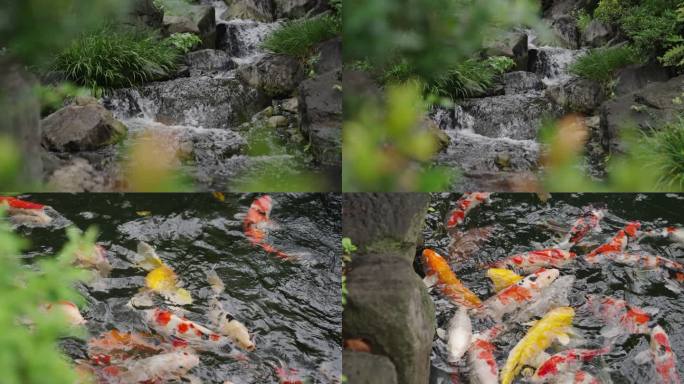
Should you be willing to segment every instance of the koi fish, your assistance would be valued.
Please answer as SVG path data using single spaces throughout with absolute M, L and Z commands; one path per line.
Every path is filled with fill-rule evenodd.
M 472 333 L 472 324 L 465 307 L 459 307 L 459 309 L 450 320 L 448 326 L 447 351 L 448 354 L 447 361 L 452 364 L 458 362 L 466 352 L 470 344 Z
M 456 276 L 447 263 L 441 256 L 431 249 L 426 249 L 422 251 L 423 260 L 423 264 L 426 270 L 427 277 L 436 280 L 441 290 L 442 294 L 449 298 L 452 302 L 470 309 L 480 307 L 482 303 L 478 296 L 467 288 L 463 284 Z
M 498 384 L 499 369 L 494 354 L 495 347 L 492 341 L 502 329 L 500 326 L 495 326 L 481 333 L 477 333 L 472 336 L 472 341 L 468 351 L 468 356 L 469 364 L 471 368 L 470 379 L 471 384 Z
M 235 343 L 240 347 L 248 351 L 252 351 L 256 349 L 255 343 L 251 340 L 249 332 L 246 326 L 235 318 L 233 315 L 224 310 L 217 297 L 224 291 L 225 287 L 223 283 L 214 270 L 207 273 L 209 281 L 216 296 L 211 299 L 209 303 L 211 309 L 208 316 L 210 320 L 211 325 L 216 327 L 222 335 L 229 337 Z
M 483 203 L 489 202 L 492 193 L 486 192 L 474 192 L 470 193 L 465 193 L 456 203 L 457 207 L 449 214 L 446 223 L 446 229 L 452 229 L 460 225 L 464 222 L 466 215 L 474 208 Z
M 143 269 L 150 271 L 165 264 L 163 262 L 160 258 L 156 253 L 156 250 L 152 246 L 145 242 L 140 241 L 137 246 L 137 265 Z
M 523 277 L 510 270 L 501 268 L 491 268 L 487 270 L 486 276 L 492 281 L 494 286 L 494 290 L 498 292 L 518 282 L 523 279 Z
M 105 277 L 109 275 L 112 267 L 107 257 L 105 248 L 99 245 L 95 245 L 92 249 L 87 249 L 80 247 L 75 253 L 74 265 L 90 270 L 97 271 L 101 277 Z
M 662 229 L 645 231 L 643 235 L 645 237 L 659 237 L 671 240 L 681 246 L 684 246 L 684 228 L 679 228 L 670 226 Z
M 267 252 L 273 254 L 279 258 L 288 260 L 293 258 L 265 242 L 266 238 L 266 232 L 264 227 L 270 223 L 270 214 L 272 207 L 272 200 L 270 196 L 264 195 L 254 200 L 250 206 L 243 222 L 243 230 L 246 236 L 254 246 L 259 246 Z
M 147 358 L 133 361 L 130 363 L 126 364 L 124 371 L 113 376 L 118 376 L 121 383 L 145 383 L 152 382 L 152 383 L 176 380 L 183 378 L 188 372 L 199 364 L 199 359 L 197 355 L 186 351 L 161 354 Z
M 466 259 L 480 249 L 486 242 L 493 231 L 492 227 L 490 225 L 489 227 L 473 228 L 463 232 L 456 232 L 451 235 L 451 240 L 448 247 L 448 254 L 450 259 Z
M 88 343 L 88 353 L 91 363 L 98 365 L 108 365 L 125 361 L 134 356 L 141 356 L 158 354 L 166 351 L 161 343 L 151 335 L 130 332 L 124 333 L 114 329 L 101 335 L 96 338 L 92 338 Z
M 53 219 L 45 212 L 46 205 L 34 203 L 7 196 L 0 196 L 0 206 L 6 207 L 9 216 L 13 222 L 22 224 L 45 225 L 49 224 Z
M 679 384 L 681 381 L 676 366 L 676 356 L 672 350 L 670 342 L 668 337 L 664 330 L 661 326 L 657 325 L 651 330 L 650 338 L 651 352 L 660 383 L 667 384 Z
M 596 261 L 596 256 L 611 253 L 624 252 L 628 244 L 629 238 L 636 238 L 639 233 L 639 229 L 641 225 L 639 222 L 629 222 L 625 228 L 621 230 L 608 242 L 598 247 L 585 256 L 585 260 L 592 263 Z
M 599 349 L 572 349 L 560 352 L 551 356 L 538 367 L 531 379 L 533 383 L 543 383 L 554 382 L 564 375 L 573 370 L 583 362 L 587 362 L 598 356 L 610 352 L 610 347 L 606 347 Z
M 184 305 L 191 304 L 193 301 L 191 295 L 187 290 L 180 288 L 177 276 L 173 270 L 168 266 L 164 264 L 147 273 L 145 278 L 146 288 L 153 292 L 155 292 L 177 305 Z
M 50 313 L 54 311 L 59 311 L 64 317 L 70 325 L 74 326 L 78 326 L 86 324 L 87 322 L 83 317 L 80 312 L 78 307 L 73 303 L 69 301 L 62 300 L 56 303 L 48 303 L 43 305 L 42 308 L 45 312 Z
M 587 212 L 581 217 L 576 220 L 568 234 L 566 235 L 558 246 L 558 248 L 565 249 L 569 249 L 581 241 L 589 231 L 593 230 L 597 231 L 600 227 L 599 226 L 600 221 L 605 217 L 605 210 L 599 209 L 597 210 L 591 210 Z
M 275 372 L 278 379 L 279 384 L 304 384 L 303 380 L 299 377 L 297 369 L 293 368 L 288 368 L 281 363 L 281 366 L 275 368 Z
M 530 272 L 539 268 L 562 267 L 576 258 L 576 254 L 559 248 L 552 248 L 527 252 L 510 256 L 500 261 L 494 263 L 493 265 L 500 268 L 509 267 L 519 269 L 525 272 Z
M 638 307 L 629 305 L 626 301 L 611 297 L 604 297 L 593 295 L 587 295 L 587 306 L 594 315 L 607 323 L 609 327 L 605 332 L 610 336 L 615 333 L 618 329 L 610 329 L 617 327 L 629 333 L 636 334 L 645 334 L 649 333 L 648 323 L 650 320 L 650 315 L 646 312 Z
M 510 384 L 523 367 L 551 345 L 553 341 L 557 339 L 563 342 L 568 341 L 568 335 L 574 316 L 574 311 L 572 307 L 559 307 L 550 311 L 541 319 L 534 324 L 523 338 L 516 345 L 511 351 L 501 372 L 501 384 Z
M 649 270 L 653 269 L 664 268 L 676 272 L 684 272 L 684 264 L 656 255 L 621 253 L 610 253 L 602 255 L 604 258 L 620 264 L 638 267 Z
M 574 275 L 565 275 L 559 277 L 550 285 L 542 290 L 540 294 L 532 301 L 528 303 L 513 314 L 508 320 L 509 323 L 522 324 L 526 323 L 532 318 L 537 318 L 542 316 L 550 310 L 554 308 L 569 305 L 568 294 L 572 289 L 575 279 Z
M 484 302 L 485 313 L 493 317 L 495 321 L 499 322 L 505 314 L 512 312 L 519 308 L 526 303 L 531 301 L 538 297 L 542 290 L 547 287 L 557 279 L 560 272 L 556 269 L 540 269 L 540 270 L 528 276 L 516 283 L 502 290 L 495 295 Z

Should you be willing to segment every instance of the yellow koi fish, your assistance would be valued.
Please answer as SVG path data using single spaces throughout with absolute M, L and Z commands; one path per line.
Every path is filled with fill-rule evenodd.
M 523 367 L 531 362 L 538 355 L 550 346 L 554 340 L 558 339 L 567 341 L 569 331 L 574 318 L 574 309 L 570 307 L 559 307 L 548 312 L 541 320 L 537 321 L 511 351 L 504 367 L 501 372 L 501 384 L 510 384 Z
M 492 282 L 494 286 L 495 291 L 498 292 L 518 282 L 523 279 L 523 277 L 510 270 L 501 268 L 491 268 L 487 270 L 487 276 Z

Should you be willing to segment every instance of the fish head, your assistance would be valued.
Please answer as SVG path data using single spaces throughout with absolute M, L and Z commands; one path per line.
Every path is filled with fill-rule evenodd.
M 651 348 L 653 352 L 656 356 L 660 356 L 671 353 L 672 351 L 668 336 L 660 325 L 656 325 L 651 332 Z
M 641 226 L 641 223 L 637 221 L 633 221 L 635 222 L 630 222 L 625 226 L 624 230 L 626 234 L 630 237 L 636 237 Z
M 530 379 L 531 382 L 536 383 L 542 383 L 560 373 L 559 370 L 559 366 L 563 361 L 563 357 L 559 355 L 554 355 L 546 360 L 539 366 Z
M 170 371 L 180 376 L 184 375 L 199 364 L 199 358 L 196 354 L 185 351 L 181 352 L 175 352 L 170 354 L 171 359 L 170 360 L 171 364 Z
M 272 198 L 268 195 L 264 195 L 256 199 L 255 199 L 250 208 L 253 209 L 267 217 L 269 216 L 272 208 Z
M 559 269 L 540 269 L 532 275 L 537 277 L 534 281 L 537 285 L 541 287 L 545 287 L 549 285 L 559 277 L 560 273 Z

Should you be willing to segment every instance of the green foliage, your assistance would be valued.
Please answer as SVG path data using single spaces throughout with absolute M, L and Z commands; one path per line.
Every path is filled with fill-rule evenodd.
M 351 239 L 345 236 L 342 240 L 343 252 L 348 255 L 349 255 L 357 250 L 357 247 L 353 244 Z
M 167 41 L 179 51 L 184 54 L 188 53 L 203 43 L 200 37 L 194 34 L 190 33 L 175 33 L 167 38 Z
M 19 180 L 20 177 L 19 172 L 21 165 L 21 154 L 19 148 L 10 137 L 0 135 L 0 185 L 2 185 L 4 190 L 21 190 L 20 186 L 25 187 Z
M 579 29 L 583 32 L 586 31 L 587 28 L 589 24 L 592 20 L 591 15 L 584 9 L 580 9 L 576 14 L 577 25 Z
M 432 95 L 451 98 L 452 100 L 484 94 L 487 89 L 491 87 L 497 77 L 515 66 L 514 61 L 507 57 L 493 57 L 483 61 L 471 59 L 458 64 L 452 69 L 446 73 L 441 77 L 436 79 L 427 86 L 428 93 Z
M 175 70 L 179 52 L 172 44 L 160 40 L 155 32 L 143 30 L 116 30 L 110 27 L 105 27 L 91 34 L 83 36 L 75 41 L 64 51 L 57 58 L 53 66 L 54 70 L 63 71 L 69 80 L 81 85 L 95 89 L 102 88 L 108 89 L 131 86 L 160 79 L 167 76 Z
M 0 297 L 0 327 L 11 332 L 0 332 L 0 370 L 2 371 L 4 384 L 43 384 L 48 377 L 50 383 L 61 384 L 72 384 L 77 381 L 77 377 L 66 357 L 57 348 L 58 338 L 66 336 L 79 336 L 78 332 L 67 324 L 66 319 L 57 312 L 46 313 L 39 308 L 42 304 L 63 300 L 84 303 L 83 299 L 73 288 L 74 283 L 85 278 L 87 274 L 71 266 L 75 251 L 81 247 L 93 246 L 96 234 L 94 230 L 82 235 L 74 227 L 67 231 L 69 241 L 56 257 L 43 258 L 30 267 L 21 264 L 21 250 L 26 246 L 25 242 L 12 232 L 6 220 L 0 220 L 0 289 L 3 293 Z M 30 328 L 19 324 L 33 324 Z
M 581 57 L 571 66 L 570 71 L 579 76 L 606 84 L 611 80 L 616 70 L 639 61 L 638 55 L 630 46 L 617 46 L 606 48 L 594 49 L 586 55 Z
M 334 37 L 339 33 L 339 26 L 333 17 L 329 15 L 308 19 L 301 19 L 289 22 L 272 32 L 264 42 L 263 47 L 273 52 L 278 53 L 285 54 L 304 59 L 311 55 L 314 47 L 316 44 Z
M 455 175 L 447 169 L 429 166 L 429 162 L 439 149 L 436 137 L 423 126 L 426 108 L 426 104 L 422 97 L 421 87 L 415 82 L 408 82 L 401 85 L 392 85 L 387 88 L 386 104 L 382 106 L 373 101 L 366 102 L 356 118 L 345 121 L 343 131 L 343 191 L 434 191 L 446 189 L 451 183 Z
M 651 151 L 646 153 L 645 161 L 655 169 L 661 175 L 658 181 L 660 187 L 664 190 L 684 190 L 684 117 L 681 117 L 673 123 L 666 125 L 645 139 L 646 145 L 650 145 Z
M 70 83 L 62 83 L 57 85 L 37 85 L 36 90 L 41 106 L 41 115 L 45 116 L 63 107 L 65 101 L 80 96 L 87 96 L 91 95 L 89 90 Z
M 684 38 L 681 34 L 674 36 L 669 36 L 667 41 L 669 48 L 660 59 L 663 64 L 667 66 L 684 67 Z M 680 28 L 684 25 L 684 1 L 677 10 L 677 21 Z

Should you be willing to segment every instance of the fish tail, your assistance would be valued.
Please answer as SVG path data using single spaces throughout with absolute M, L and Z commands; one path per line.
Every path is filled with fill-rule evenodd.
M 261 242 L 263 243 L 259 243 L 259 246 L 263 248 L 266 252 L 272 254 L 281 259 L 286 260 L 292 259 L 293 258 L 289 255 L 277 249 L 271 245 L 266 243 Z

